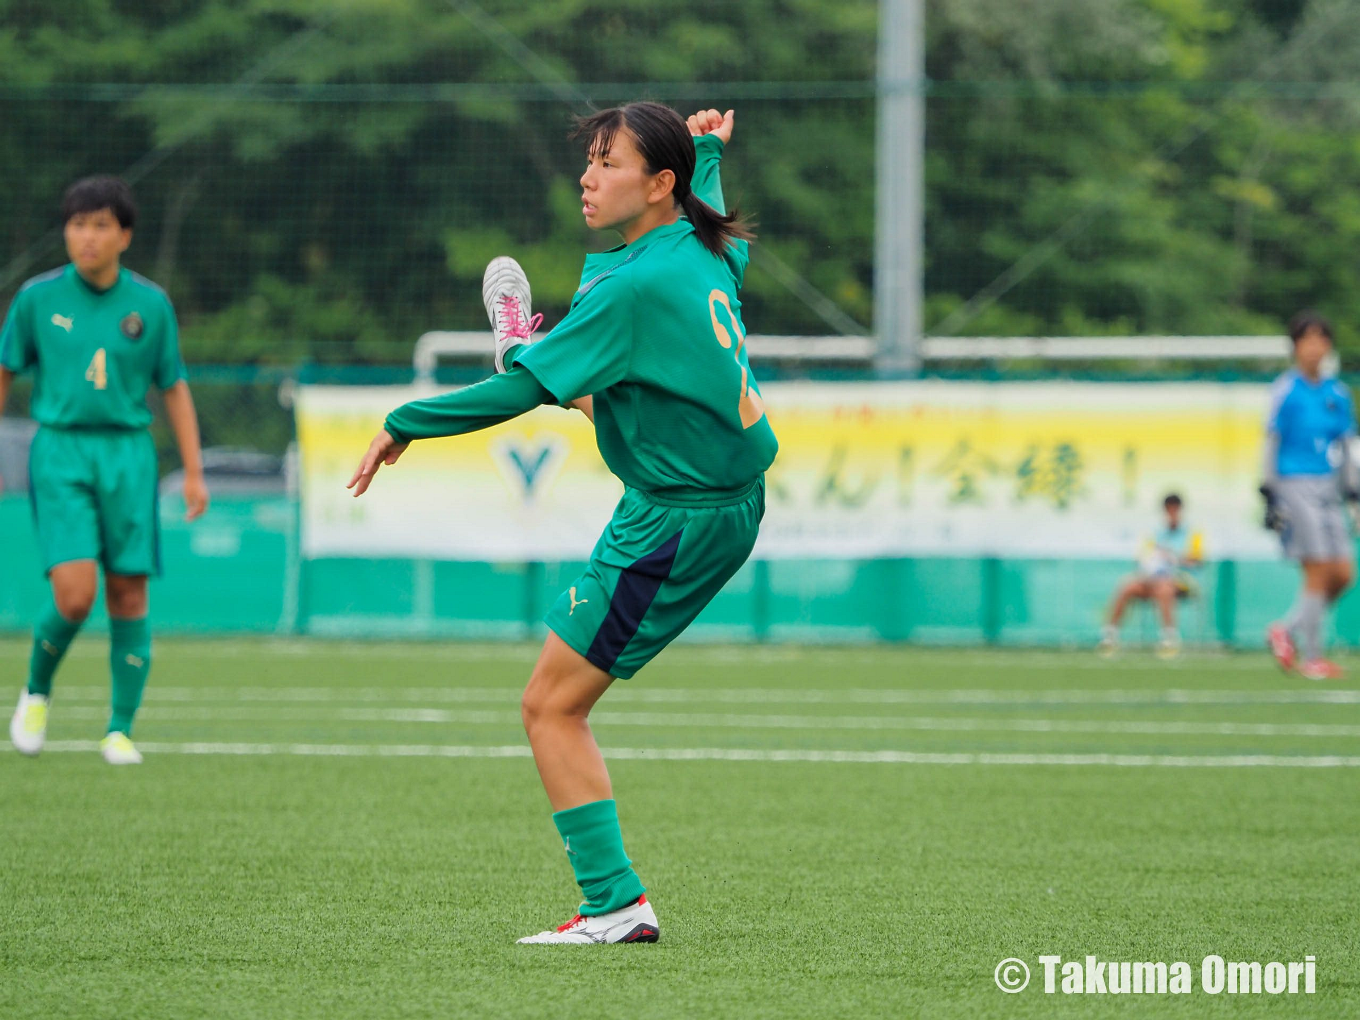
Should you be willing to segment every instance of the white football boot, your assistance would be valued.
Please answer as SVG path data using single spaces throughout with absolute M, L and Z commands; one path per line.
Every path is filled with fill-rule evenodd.
M 505 255 L 493 259 L 485 269 L 483 283 L 483 301 L 495 336 L 495 366 L 497 373 L 505 373 L 504 354 L 513 346 L 533 343 L 532 334 L 542 322 L 542 315 L 532 315 L 532 296 L 527 276 L 516 260 Z
M 1160 659 L 1165 661 L 1177 658 L 1181 650 L 1181 639 L 1178 631 L 1173 628 L 1164 628 L 1158 643 L 1155 654 Z
M 1102 627 L 1102 635 L 1096 650 L 1099 656 L 1106 659 L 1112 658 L 1119 652 L 1120 644 L 1119 629 L 1108 624 Z
M 546 931 L 517 940 L 519 944 L 552 944 L 583 945 L 618 943 L 637 943 L 658 942 L 660 931 L 655 913 L 644 894 L 635 902 L 619 910 L 592 917 L 577 916 L 553 931 Z
M 131 740 L 123 733 L 115 731 L 108 734 L 100 743 L 100 751 L 105 761 L 112 765 L 122 765 L 141 764 L 143 760 L 141 755 L 136 749 Z
M 21 693 L 18 704 L 10 723 L 10 738 L 15 748 L 24 755 L 37 756 L 44 746 L 47 725 L 49 698 L 45 696 L 29 694 L 25 688 Z

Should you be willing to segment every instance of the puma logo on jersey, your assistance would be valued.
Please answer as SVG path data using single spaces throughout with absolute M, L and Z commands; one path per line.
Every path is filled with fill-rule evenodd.
M 73 330 L 73 318 L 54 313 L 51 318 L 51 323 L 62 328 L 69 333 Z
M 577 588 L 573 586 L 569 590 L 569 596 L 571 603 L 569 611 L 569 616 L 573 614 L 575 608 L 579 605 L 588 603 L 589 599 L 583 599 L 577 600 L 576 596 L 577 592 Z

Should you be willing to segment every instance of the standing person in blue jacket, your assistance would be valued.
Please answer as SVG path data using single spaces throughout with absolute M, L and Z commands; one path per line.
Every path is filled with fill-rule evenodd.
M 1333 330 L 1328 320 L 1313 311 L 1296 314 L 1289 324 L 1294 366 L 1278 378 L 1272 386 L 1266 433 L 1262 494 L 1266 501 L 1266 526 L 1279 531 L 1286 555 L 1301 564 L 1304 583 L 1288 616 L 1268 627 L 1267 638 L 1271 652 L 1281 667 L 1315 680 L 1341 679 L 1342 669 L 1322 655 L 1322 635 L 1327 611 L 1353 583 L 1355 551 L 1346 506 L 1360 500 L 1360 477 L 1350 456 L 1349 441 L 1357 434 L 1354 406 L 1348 388 L 1335 378 L 1323 378 L 1323 363 L 1334 347 Z

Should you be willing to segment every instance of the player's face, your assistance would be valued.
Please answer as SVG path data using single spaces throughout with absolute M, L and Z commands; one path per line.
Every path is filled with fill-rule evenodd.
M 1181 512 L 1181 506 L 1174 504 L 1169 504 L 1165 508 L 1168 526 L 1173 529 L 1177 528 L 1179 524 Z
M 587 158 L 587 167 L 580 179 L 585 223 L 595 230 L 620 229 L 637 220 L 664 199 L 670 202 L 668 190 L 659 179 L 664 174 L 649 174 L 631 132 L 621 127 L 615 134 L 608 152 L 602 152 L 593 146 Z
M 120 256 L 130 244 L 132 231 L 122 227 L 111 209 L 106 208 L 97 211 L 74 214 L 66 223 L 64 233 L 68 255 L 79 271 L 88 276 L 108 269 L 117 263 Z
M 1300 371 L 1309 376 L 1315 376 L 1320 373 L 1322 361 L 1332 349 L 1332 343 L 1324 333 L 1316 329 L 1309 329 L 1296 342 L 1294 352 L 1295 362 Z

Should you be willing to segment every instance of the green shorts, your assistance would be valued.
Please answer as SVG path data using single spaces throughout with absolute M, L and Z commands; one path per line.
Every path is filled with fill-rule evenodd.
M 618 678 L 627 679 L 658 654 L 689 625 L 750 556 L 765 509 L 765 487 L 763 477 L 741 491 L 702 503 L 676 504 L 629 487 L 593 551 L 585 572 L 562 594 L 544 619 L 551 630 L 592 664 Z
M 41 558 L 46 572 L 64 562 L 89 559 L 100 561 L 106 573 L 120 575 L 158 575 L 160 571 L 157 458 L 151 435 L 144 430 L 42 428 L 33 439 L 29 457 L 30 495 Z

